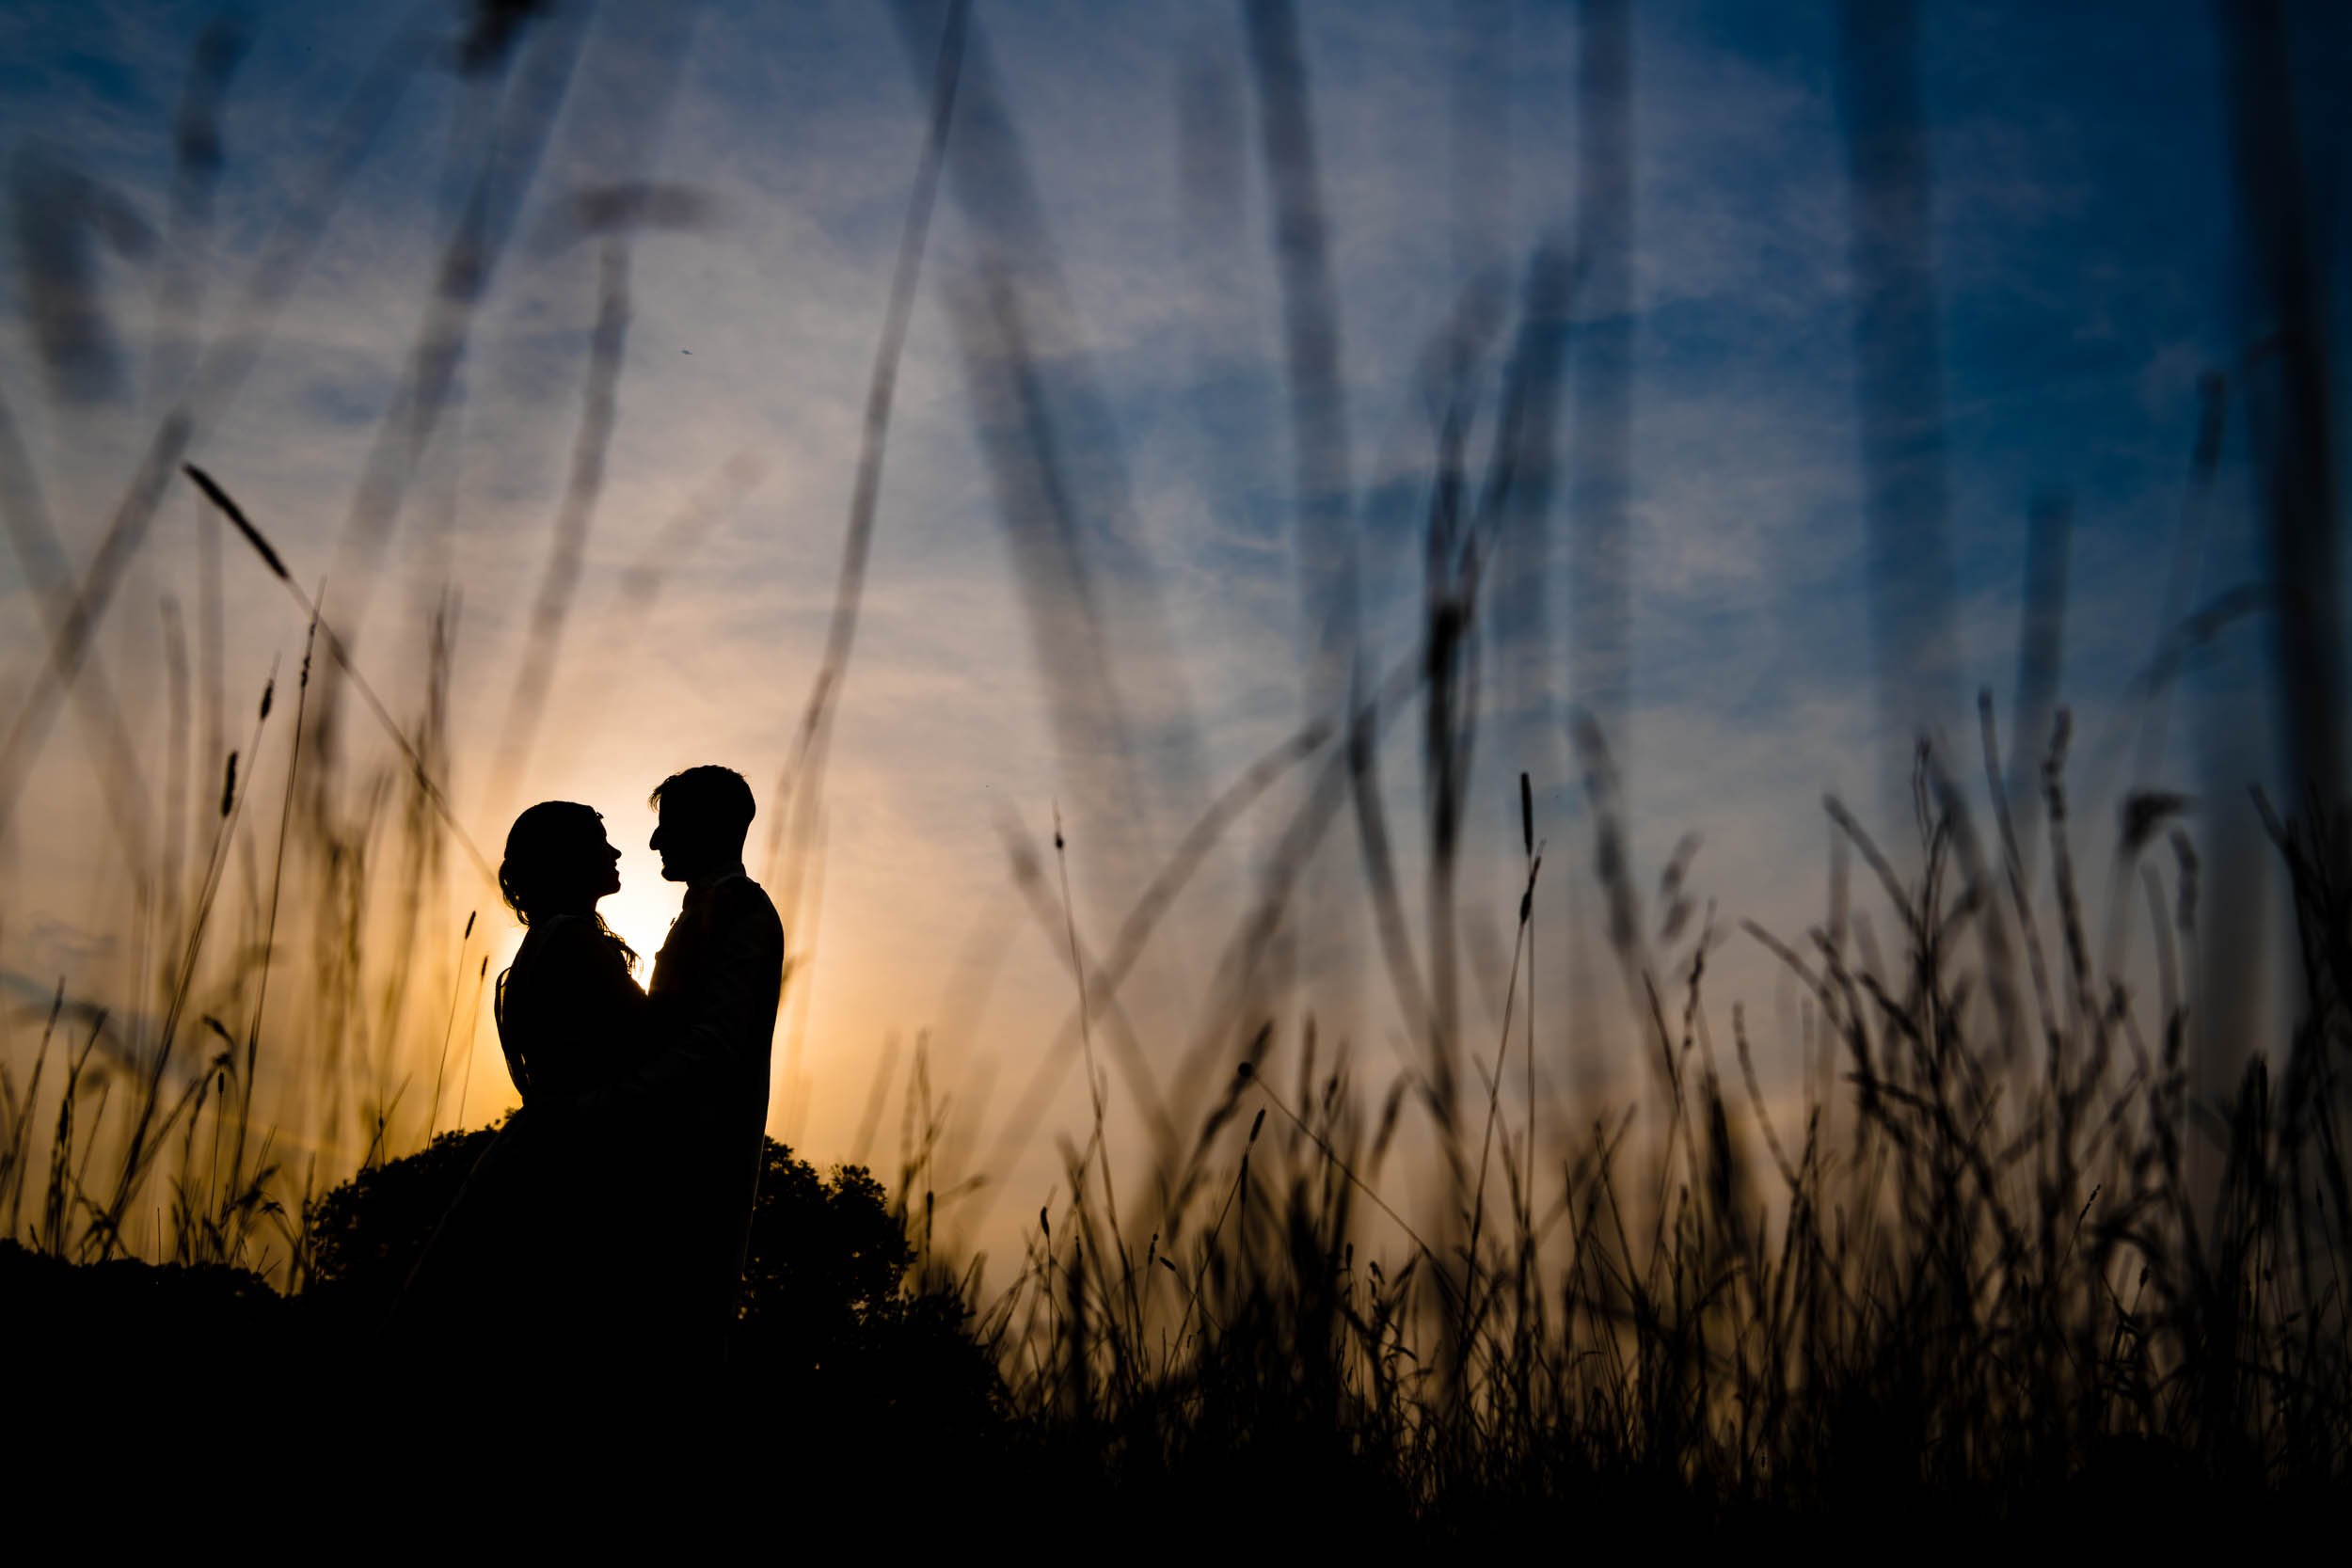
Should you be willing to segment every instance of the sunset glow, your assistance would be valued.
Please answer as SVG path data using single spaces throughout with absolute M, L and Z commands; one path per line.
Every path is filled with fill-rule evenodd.
M 1951 1448 L 1998 1452 L 2037 1400 L 2139 1434 L 2200 1368 L 2260 1356 L 2167 1335 L 2251 1264 L 2352 1244 L 2299 1207 L 2338 1106 L 2342 1000 L 2319 893 L 2344 858 L 2316 829 L 2352 783 L 2343 510 L 2345 126 L 2338 103 L 2352 10 L 2312 5 L 1324 3 L 443 4 L 385 8 L 31 0 L 1 15 L 0 514 L 0 1213 L 31 1252 L 230 1264 L 297 1293 L 322 1195 L 521 1106 L 492 1000 L 524 934 L 496 884 L 509 827 L 535 801 L 592 806 L 622 860 L 601 914 L 649 979 L 682 897 L 649 847 L 656 784 L 697 764 L 739 771 L 757 800 L 744 858 L 784 928 L 766 1132 L 907 1240 L 907 1289 L 962 1290 L 1038 1422 L 1094 1419 L 1090 1376 L 1151 1409 L 1229 1323 L 1350 1346 L 1329 1382 L 1419 1465 L 1396 1495 L 1433 1497 L 1447 1415 L 1542 1387 L 1548 1433 L 1598 1421 L 1608 1355 L 1666 1380 L 1740 1487 L 1811 1450 L 1749 1440 L 1759 1405 L 1885 1390 L 1783 1368 L 1834 1336 L 1783 1300 L 1852 1312 L 1841 1347 L 1913 1323 L 1947 1264 L 1977 1365 L 2029 1367 L 1968 1407 Z M 2352 1376 L 2271 1297 L 2264 1399 Z M 1701 1277 L 1696 1370 L 1654 1373 L 1674 1291 Z M 600 989 L 640 1044 L 719 1038 Z M 1297 1274 L 1246 1300 L 1216 1242 Z M 628 1104 L 619 1069 L 564 1106 Z

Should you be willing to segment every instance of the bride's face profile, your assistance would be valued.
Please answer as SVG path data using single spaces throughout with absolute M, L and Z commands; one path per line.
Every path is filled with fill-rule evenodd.
M 597 897 L 618 893 L 622 884 L 617 870 L 622 852 L 611 843 L 603 828 L 602 819 L 598 816 L 594 830 L 595 854 L 601 857 L 601 868 L 596 882 Z
M 593 910 L 598 900 L 620 890 L 618 867 L 621 853 L 608 839 L 600 814 L 572 802 L 547 802 L 525 811 L 510 834 L 500 881 L 511 906 L 527 918 L 567 911 Z

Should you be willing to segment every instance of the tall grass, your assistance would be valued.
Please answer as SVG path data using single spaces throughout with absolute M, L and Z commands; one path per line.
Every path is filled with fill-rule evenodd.
M 1721 920 L 1693 886 L 1687 839 L 1661 869 L 1657 921 L 1634 865 L 1621 745 L 1629 395 L 1622 342 L 1573 368 L 1583 420 L 1570 484 L 1597 494 L 1568 698 L 1581 705 L 1558 745 L 1584 780 L 1581 843 L 1541 818 L 1516 749 L 1524 735 L 1481 730 L 1492 565 L 1505 551 L 1547 561 L 1566 311 L 1579 279 L 1615 298 L 1629 262 L 1624 8 L 1599 5 L 1583 202 L 1597 250 L 1530 256 L 1516 307 L 1485 277 L 1433 341 L 1422 614 L 1410 647 L 1368 647 L 1351 539 L 1355 493 L 1306 58 L 1288 4 L 1252 4 L 1246 32 L 1275 211 L 1301 534 L 1311 707 L 1297 731 L 1211 798 L 1105 942 L 1078 913 L 1100 844 L 1014 838 L 1012 913 L 1067 961 L 1072 1012 L 977 1164 L 918 1040 L 903 1098 L 895 1202 L 918 1266 L 913 1286 L 955 1293 L 996 1356 L 1009 1418 L 1058 1460 L 1122 1488 L 1303 1481 L 1442 1520 L 1473 1502 L 1653 1486 L 1708 1506 L 1898 1503 L 1918 1494 L 2029 1503 L 2037 1495 L 2100 1479 L 2152 1488 L 2179 1477 L 2277 1489 L 2352 1475 L 2352 1187 L 2343 1149 L 2341 1053 L 2352 1044 L 2352 881 L 2340 801 L 2259 809 L 2294 889 L 2303 983 L 2294 1028 L 2219 1102 L 2192 1092 L 2191 1043 L 2214 1001 L 2183 975 L 2209 923 L 2182 800 L 2151 787 L 2132 796 L 2107 863 L 2105 941 L 2077 867 L 2069 720 L 2052 713 L 2064 613 L 2063 516 L 2038 522 L 2020 715 L 2005 766 L 1989 696 L 1979 702 L 1981 794 L 1947 742 L 1921 740 L 1899 847 L 1835 798 L 1831 903 L 1803 932 Z M 0 407 L 0 505 L 43 612 L 46 660 L 0 754 L 0 825 L 69 692 L 148 934 L 135 974 L 103 1005 L 59 985 L 23 1077 L 0 1061 L 0 1212 L 8 1237 L 76 1262 L 130 1255 L 303 1279 L 314 1200 L 356 1168 L 429 1145 L 469 1103 L 470 1042 L 487 971 L 472 914 L 452 942 L 429 913 L 475 902 L 487 864 L 450 801 L 454 593 L 431 626 L 418 689 L 384 697 L 360 671 L 355 619 L 437 422 L 580 42 L 512 8 L 467 44 L 467 69 L 495 76 L 524 52 L 505 119 L 451 178 L 468 192 L 343 543 L 349 578 L 315 592 L 234 499 L 232 484 L 184 463 L 259 348 L 345 181 L 421 47 L 410 31 L 363 83 L 256 272 L 243 317 L 183 369 L 193 389 L 169 410 L 91 565 L 78 582 L 41 503 L 34 465 Z M 1054 656 L 1053 717 L 1072 752 L 1127 745 L 1116 653 L 1152 636 L 1114 473 L 1074 486 L 1057 434 L 1101 418 L 1083 378 L 1046 397 L 1025 311 L 1066 309 L 1009 109 L 963 3 L 899 9 L 931 99 L 871 375 L 839 589 L 771 815 L 772 882 L 809 915 L 827 752 L 842 702 L 876 524 L 899 356 L 943 180 L 990 242 L 976 276 L 949 279 L 950 319 L 982 403 L 1026 418 L 983 433 L 1041 646 Z M 219 720 L 198 723 L 172 613 L 168 800 L 144 797 L 147 771 L 97 660 L 97 631 L 165 487 L 181 469 L 243 546 L 230 561 L 277 578 L 308 626 L 291 731 L 263 688 L 246 744 L 217 753 Z M 628 229 L 659 206 L 653 186 L 601 190 L 602 293 L 570 476 L 541 583 L 499 773 L 519 768 L 570 616 L 620 403 Z M 1867 257 L 1866 377 L 1906 434 L 1933 424 L 1933 385 L 1913 385 L 1899 341 L 1932 302 L 1913 227 L 1916 104 L 1872 99 L 1894 150 L 1855 150 L 1863 207 L 1894 230 Z M 1189 1020 L 1133 1017 L 1120 990 L 1237 824 L 1277 816 Z M 1353 923 L 1334 863 L 1350 859 L 1409 1052 L 1385 1077 L 1320 1025 L 1284 946 Z M 968 1221 L 1002 1186 L 1074 1066 L 1086 1075 L 1084 1140 L 1060 1142 L 1062 1183 L 1024 1232 L 1010 1281 L 991 1280 L 983 1259 L 942 1239 L 943 1210 Z M 1629 1033 L 1580 996 L 1574 1037 L 1546 1012 L 1551 956 L 1534 917 L 1547 858 L 1589 877 Z M 1800 1090 L 1759 1072 L 1741 1006 L 1715 1038 L 1709 968 L 1729 942 L 1768 949 L 1804 997 Z M 1518 845 L 1517 904 L 1492 1036 L 1471 1038 L 1463 990 L 1465 873 L 1480 844 Z M 1382 738 L 1419 718 L 1420 887 L 1390 823 Z M 1881 429 L 1870 437 L 1874 531 L 1897 524 L 1906 486 L 1939 491 Z M 1890 705 L 1937 651 L 1890 618 Z M 1503 751 L 1516 814 L 1477 809 L 1472 761 Z M 1613 1049 L 1646 1086 L 1612 1101 L 1580 1069 Z M 695 536 L 756 475 L 732 465 L 717 498 L 663 538 Z M 2201 502 L 2219 441 L 2219 391 L 2209 392 L 2192 483 Z M 1483 471 L 1473 456 L 1480 377 L 1492 371 L 1496 412 Z M 2155 994 L 2126 975 L 2126 931 L 2144 926 Z M 1936 562 L 1891 562 L 1906 593 L 1937 598 Z M 202 583 L 208 684 L 218 671 L 218 585 Z M 2339 717 L 2294 695 L 2315 756 Z M 2304 608 L 2296 645 L 2333 635 L 2331 603 Z M 380 735 L 370 751 L 336 719 L 355 696 Z M 624 588 L 641 612 L 660 585 L 650 556 Z M 257 780 L 276 782 L 276 810 L 246 811 Z
M 1726 1063 L 1701 1009 L 1708 956 L 1729 937 L 1709 919 L 1673 965 L 1621 930 L 1615 959 L 1645 1007 L 1655 1086 L 1638 1104 L 1591 1108 L 1581 1131 L 1502 1118 L 1502 1160 L 1453 1172 L 1437 1204 L 1418 1204 L 1391 1158 L 1411 1075 L 1370 1085 L 1351 1053 L 1320 1045 L 1312 1018 L 1266 1016 L 1179 1157 L 1129 1180 L 1163 1200 L 1123 1226 L 1097 1144 L 1065 1148 L 1067 1194 L 1038 1214 L 1017 1280 L 974 1306 L 1002 1355 L 1015 1409 L 1124 1482 L 1245 1465 L 1345 1472 L 1417 1509 L 1491 1495 L 1554 1497 L 1615 1476 L 1724 1503 L 1890 1507 L 1924 1494 L 2022 1505 L 2089 1479 L 2132 1491 L 2193 1481 L 2273 1488 L 2340 1482 L 2352 1457 L 2352 1345 L 2341 1274 L 2351 1249 L 2334 1053 L 2344 1048 L 2343 897 L 2315 831 L 2273 820 L 2300 902 L 2311 1010 L 2276 1067 L 2258 1054 L 2230 1104 L 2196 1103 L 2184 1062 L 2191 1022 L 2173 958 L 2199 920 L 2192 859 L 2137 867 L 2165 979 L 2153 1007 L 2092 969 L 2069 839 L 2062 719 L 2040 768 L 2057 928 L 2044 930 L 2009 808 L 1999 807 L 1997 864 L 1963 869 L 1961 831 L 1925 752 L 1915 779 L 1921 873 L 1908 880 L 1838 801 L 1827 810 L 1877 883 L 1875 906 L 1904 940 L 1878 955 L 1861 911 L 1788 940 L 1754 927 L 1810 998 L 1807 1051 L 1836 1064 L 1793 1104 L 1767 1099 L 1739 1006 Z M 2014 921 L 2032 988 L 2026 1042 L 1995 1037 L 1977 928 Z M 926 1136 L 899 1178 L 912 1226 L 945 1181 Z M 2200 1183 L 2187 1154 L 2199 1143 L 2217 1153 L 2217 1179 Z M 935 1278 L 957 1277 L 957 1259 L 925 1253 Z M 1988 703 L 1986 768 L 2001 800 Z

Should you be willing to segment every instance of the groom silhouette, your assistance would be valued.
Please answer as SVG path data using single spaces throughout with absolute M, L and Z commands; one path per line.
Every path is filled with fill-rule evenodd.
M 650 988 L 653 1017 L 650 1055 L 622 1086 L 633 1136 L 641 1142 L 646 1270 L 639 1284 L 648 1349 L 656 1360 L 681 1367 L 708 1366 L 723 1357 L 726 1325 L 733 1321 L 757 1181 L 766 1119 L 771 1044 L 782 981 L 785 939 L 773 904 L 742 867 L 743 844 L 756 807 L 745 780 L 729 768 L 704 765 L 670 776 L 649 797 L 660 818 L 649 845 L 660 853 L 663 879 L 686 884 L 681 910 L 657 957 Z

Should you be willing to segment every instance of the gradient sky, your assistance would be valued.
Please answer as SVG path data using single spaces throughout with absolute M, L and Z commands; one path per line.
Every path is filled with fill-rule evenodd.
M 452 792 L 473 837 L 494 853 L 515 808 L 540 797 L 596 804 L 628 854 L 613 924 L 649 953 L 675 905 L 644 849 L 646 789 L 678 766 L 734 764 L 768 800 L 821 645 L 854 473 L 861 405 L 925 126 L 924 82 L 883 6 L 707 4 L 685 25 L 626 10 L 526 28 L 511 93 L 574 40 L 580 57 L 541 159 L 495 188 L 522 194 L 438 431 L 374 569 L 351 573 L 344 519 L 410 358 L 441 247 L 497 108 L 437 55 L 399 99 L 233 404 L 208 410 L 192 455 L 235 494 L 306 584 L 321 579 L 371 681 L 404 713 L 421 700 L 422 626 L 445 584 L 458 589 Z M 1091 400 L 1067 460 L 1143 569 L 1105 568 L 1102 588 L 1136 735 L 1128 797 L 1058 728 L 944 291 L 970 284 L 992 233 L 945 192 L 906 347 L 860 636 L 834 739 L 821 911 L 794 931 L 806 1088 L 779 1103 L 778 1129 L 821 1159 L 850 1153 L 886 1040 L 935 1030 L 939 1077 L 958 1093 L 1025 1071 L 1069 1006 L 1067 971 L 1011 884 L 1002 824 L 1044 841 L 1063 807 L 1080 929 L 1098 944 L 1208 795 L 1300 722 L 1306 699 L 1280 316 L 1254 93 L 1236 9 L 983 1 L 976 26 L 1025 155 L 1051 249 L 1015 258 L 1049 313 L 1035 345 L 1056 398 Z M 1631 709 L 1619 747 L 1645 885 L 1686 831 L 1704 838 L 1692 878 L 1722 913 L 1796 931 L 1821 909 L 1828 788 L 1880 822 L 1835 8 L 1694 3 L 1635 6 Z M 1931 153 L 1961 676 L 2011 701 L 2028 511 L 2062 492 L 2074 515 L 2064 672 L 2094 831 L 2124 776 L 2123 690 L 2154 651 L 2203 372 L 2235 365 L 2244 345 L 2220 51 L 2204 4 L 1923 6 L 1922 103 Z M 1300 9 L 1338 300 L 1368 664 L 1384 668 L 1415 646 L 1434 438 L 1421 365 L 1458 290 L 1456 134 L 1501 199 L 1470 248 L 1517 271 L 1544 238 L 1575 247 L 1577 7 L 1484 4 L 1473 95 L 1489 112 L 1456 133 L 1454 6 L 1306 3 Z M 173 120 L 208 5 L 12 3 L 0 12 L 0 155 L 14 161 L 14 248 L 0 248 L 0 383 L 77 568 L 87 561 L 187 356 L 167 316 Z M 258 4 L 235 10 L 248 45 L 228 84 L 201 322 L 215 331 L 346 101 L 401 27 L 452 12 Z M 580 187 L 631 179 L 689 189 L 691 222 L 638 236 L 619 416 L 560 672 L 518 791 L 494 800 L 489 773 L 576 429 L 597 297 L 596 255 L 558 216 Z M 39 994 L 122 939 L 103 829 L 68 720 L 45 751 L 10 844 L 0 964 Z M 1464 919 L 1471 1019 L 1500 991 L 1518 878 L 1514 773 L 1533 770 L 1549 860 L 1537 927 L 1560 935 L 1588 838 L 1563 746 L 1497 730 L 1472 775 Z M 92 248 L 118 351 L 113 376 L 65 386 L 37 352 L 25 161 L 87 174 L 141 221 Z M 163 736 L 159 600 L 192 613 L 199 502 L 175 492 L 124 585 L 99 647 L 142 741 Z M 1149 1045 L 1173 1067 L 1192 991 L 1276 828 L 1268 816 L 1239 828 L 1136 995 Z M 242 715 L 273 659 L 298 660 L 303 621 L 280 588 L 231 546 L 227 687 Z M 2233 413 L 2196 602 L 2253 572 L 2242 428 Z M 0 692 L 12 714 L 41 665 L 40 623 L 15 559 L 0 558 Z M 2268 642 L 2236 621 L 2193 676 L 2206 713 L 2264 690 Z M 1396 728 L 1382 761 L 1409 886 L 1419 866 L 1417 719 Z M 641 622 L 619 613 L 624 578 L 681 515 L 715 494 Z M 1712 1017 L 1744 995 L 1759 1017 L 1788 990 L 1744 937 L 1721 956 Z M 1404 1032 L 1384 989 L 1333 1006 L 1384 1079 Z M 1329 839 L 1331 918 L 1369 963 L 1352 828 Z M 2346 28 L 2304 7 L 2296 59 L 2332 81 Z M 2312 153 L 2324 198 L 2352 177 L 2333 130 Z M 1055 1176 L 1044 1129 L 1009 1180 L 1041 1191 Z M 469 1118 L 504 1091 L 485 1032 Z M 2186 724 L 2162 783 L 2198 787 Z M 1559 647 L 1570 599 L 1559 566 L 1545 590 Z M 2262 735 L 2231 730 L 2247 771 L 2266 768 Z M 1073 1079 L 1049 1127 L 1078 1126 L 1085 1096 Z

